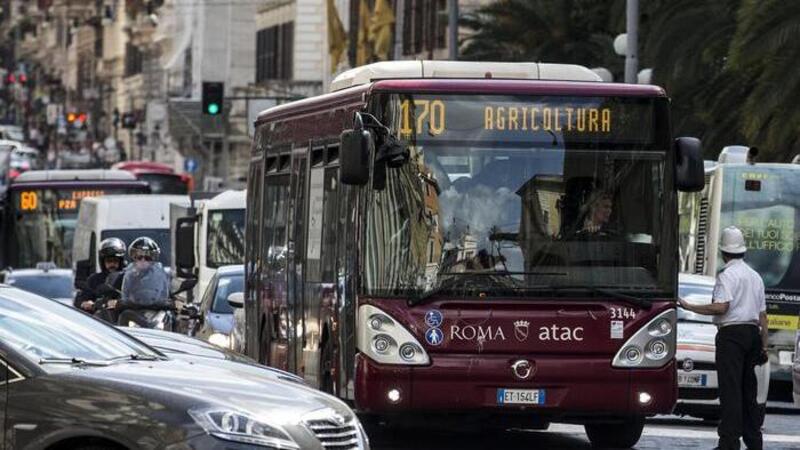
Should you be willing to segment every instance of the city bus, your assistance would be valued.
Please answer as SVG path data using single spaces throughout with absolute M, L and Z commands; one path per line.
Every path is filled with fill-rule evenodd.
M 187 174 L 177 174 L 173 168 L 167 164 L 150 161 L 125 161 L 114 164 L 111 169 L 128 171 L 132 173 L 140 180 L 145 181 L 150 185 L 151 193 L 158 194 L 187 195 L 192 189 L 193 185 L 193 179 L 191 175 Z
M 406 61 L 378 63 L 349 70 L 333 80 L 331 93 L 271 108 L 258 116 L 248 178 L 245 267 L 246 353 L 264 363 L 297 373 L 313 385 L 353 403 L 365 418 L 387 424 L 419 421 L 462 426 L 533 427 L 557 421 L 584 423 L 591 442 L 605 446 L 631 446 L 640 438 L 645 416 L 672 412 L 677 397 L 675 351 L 677 268 L 677 191 L 703 188 L 703 165 L 697 138 L 671 138 L 668 97 L 656 86 L 603 83 L 586 67 L 553 64 Z
M 795 332 L 798 328 L 798 315 L 800 311 L 800 163 L 755 163 L 752 148 L 741 146 L 727 146 L 721 152 L 717 161 L 706 161 L 706 183 L 702 192 L 681 194 L 679 211 L 681 223 L 680 227 L 681 271 L 715 276 L 724 264 L 718 249 L 721 232 L 726 226 L 735 225 L 743 231 L 748 249 L 745 259 L 762 277 L 765 283 L 770 334 L 769 350 L 772 381 L 791 382 Z
M 81 199 L 112 194 L 149 193 L 149 187 L 146 182 L 138 180 L 129 172 L 110 170 L 47 170 L 43 171 L 29 171 L 21 174 L 12 181 L 8 188 L 2 214 L 2 247 L 0 253 L 1 267 L 27 268 L 34 267 L 40 262 L 52 262 L 63 268 L 72 268 L 72 242 Z M 120 211 L 125 214 L 130 212 Z

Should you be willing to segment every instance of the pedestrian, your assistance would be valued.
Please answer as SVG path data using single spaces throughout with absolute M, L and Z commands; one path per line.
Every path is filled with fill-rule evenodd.
M 754 368 L 765 361 L 768 341 L 768 334 L 764 283 L 760 275 L 743 261 L 747 249 L 742 232 L 733 225 L 724 229 L 721 237 L 720 248 L 725 265 L 717 277 L 711 304 L 695 305 L 679 299 L 680 304 L 684 309 L 700 314 L 713 315 L 718 328 L 715 354 L 718 377 L 721 417 L 718 428 L 719 442 L 718 448 L 722 450 L 740 449 L 740 436 L 749 450 L 763 450 L 761 427 L 763 420 L 757 400 L 757 380 Z

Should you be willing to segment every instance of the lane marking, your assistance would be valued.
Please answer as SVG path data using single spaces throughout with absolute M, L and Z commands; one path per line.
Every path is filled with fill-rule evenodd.
M 642 435 L 644 437 L 675 437 L 695 439 L 703 439 L 718 440 L 718 435 L 716 431 L 709 431 L 697 430 L 680 427 L 664 427 L 660 426 L 646 425 Z M 548 430 L 549 432 L 570 434 L 585 433 L 584 426 L 568 424 L 551 424 Z M 770 434 L 763 434 L 763 442 L 784 443 L 800 443 L 800 435 Z

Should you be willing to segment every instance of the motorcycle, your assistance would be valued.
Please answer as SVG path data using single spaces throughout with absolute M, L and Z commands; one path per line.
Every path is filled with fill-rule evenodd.
M 187 279 L 182 282 L 177 290 L 169 293 L 169 305 L 164 307 L 156 308 L 130 309 L 123 310 L 120 314 L 119 319 L 119 325 L 124 326 L 145 328 L 176 332 L 180 331 L 179 320 L 187 317 L 191 317 L 196 314 L 193 305 L 184 305 L 177 300 L 177 295 L 187 291 L 193 289 L 197 282 L 197 279 Z

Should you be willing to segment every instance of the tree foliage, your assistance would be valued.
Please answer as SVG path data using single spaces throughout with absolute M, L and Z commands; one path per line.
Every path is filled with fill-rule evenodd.
M 761 150 L 761 160 L 786 161 L 800 153 L 800 98 L 800 72 L 794 66 L 800 55 L 800 1 L 768 0 L 651 0 L 640 4 L 640 67 L 653 67 L 653 82 L 664 87 L 672 99 L 674 132 L 679 135 L 691 135 L 703 138 L 707 157 L 715 157 L 724 145 L 739 144 L 758 146 Z M 471 60 L 537 61 L 581 64 L 590 67 L 602 66 L 612 71 L 617 79 L 621 79 L 625 59 L 613 53 L 612 43 L 615 36 L 625 29 L 625 0 L 497 0 L 464 17 L 461 22 L 474 33 L 464 42 L 462 58 Z

